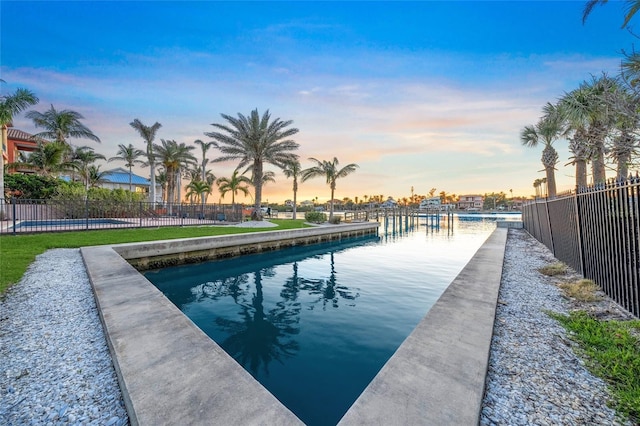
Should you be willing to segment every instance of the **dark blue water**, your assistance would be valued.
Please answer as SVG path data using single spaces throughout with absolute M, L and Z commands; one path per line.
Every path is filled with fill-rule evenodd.
M 455 220 L 452 229 L 441 228 L 437 231 L 424 226 L 410 228 L 390 222 L 380 228 L 380 236 L 294 248 L 224 260 L 146 272 L 146 276 L 196 324 L 303 421 L 310 425 L 335 425 L 496 226 L 494 221 L 459 222 Z

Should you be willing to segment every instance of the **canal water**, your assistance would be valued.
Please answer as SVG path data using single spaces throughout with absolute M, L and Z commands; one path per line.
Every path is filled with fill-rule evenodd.
M 153 283 L 197 325 L 307 425 L 335 425 L 446 288 L 495 228 L 495 219 L 475 217 L 470 219 L 454 217 L 452 222 L 440 221 L 440 227 L 430 226 L 426 217 L 412 222 L 382 220 L 379 235 L 287 249 L 192 265 L 149 271 L 144 275 Z

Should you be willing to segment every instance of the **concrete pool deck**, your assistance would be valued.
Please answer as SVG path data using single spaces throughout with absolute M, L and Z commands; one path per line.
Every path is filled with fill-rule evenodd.
M 154 265 L 154 257 L 166 262 L 173 256 L 183 257 L 182 261 L 199 260 L 209 250 L 220 250 L 218 255 L 227 256 L 259 250 L 271 250 L 294 242 L 302 244 L 343 237 L 335 233 L 365 235 L 378 225 L 363 223 L 282 231 L 273 231 L 227 236 L 81 248 L 82 254 L 93 289 L 127 410 L 132 425 L 182 424 L 299 424 L 303 423 L 186 317 L 124 258 L 131 259 L 144 265 Z M 346 414 L 339 424 L 477 424 L 479 420 L 506 240 L 507 229 L 498 228 L 491 235 Z M 192 257 L 184 260 L 185 253 L 197 253 Z

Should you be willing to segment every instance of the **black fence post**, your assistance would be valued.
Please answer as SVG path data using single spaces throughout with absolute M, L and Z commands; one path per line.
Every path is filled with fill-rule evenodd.
M 12 197 L 11 199 L 12 209 L 12 222 L 13 226 L 12 227 L 13 231 L 13 235 L 16 235 L 16 202 L 15 198 Z

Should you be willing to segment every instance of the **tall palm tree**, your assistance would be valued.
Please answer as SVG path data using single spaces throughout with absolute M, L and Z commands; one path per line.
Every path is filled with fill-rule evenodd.
M 301 171 L 301 166 L 298 160 L 292 160 L 286 162 L 282 170 L 286 177 L 293 179 L 293 212 L 292 217 L 294 221 L 296 219 L 297 205 L 297 196 L 298 184 L 297 179 Z
M 207 180 L 206 176 L 209 171 L 206 168 L 206 167 L 210 160 L 206 156 L 208 150 L 212 147 L 216 146 L 216 143 L 212 141 L 208 142 L 204 142 L 198 139 L 193 142 L 197 145 L 201 147 L 202 159 L 200 164 L 201 180 L 206 181 Z
M 316 165 L 302 171 L 302 182 L 315 177 L 326 177 L 326 183 L 331 187 L 330 210 L 329 220 L 332 220 L 334 209 L 334 195 L 336 187 L 336 183 L 337 179 L 345 177 L 356 171 L 359 165 L 352 163 L 338 169 L 339 163 L 338 158 L 334 157 L 332 161 L 321 161 L 314 158 L 308 158 Z
M 34 136 L 46 139 L 69 146 L 68 138 L 73 138 L 88 139 L 96 142 L 100 142 L 99 137 L 95 135 L 92 131 L 80 122 L 85 118 L 80 113 L 70 110 L 56 110 L 52 104 L 51 108 L 43 113 L 36 111 L 29 111 L 25 116 L 33 121 L 35 128 L 44 128 L 44 131 L 38 133 Z
M 566 126 L 563 135 L 569 142 L 569 150 L 572 154 L 571 161 L 567 164 L 574 164 L 576 169 L 576 188 L 579 189 L 587 186 L 587 164 L 593 156 L 593 145 L 590 143 L 589 124 L 589 115 L 585 113 L 589 100 L 590 95 L 588 90 L 582 86 L 566 94 L 559 100 L 558 107 Z
M 235 204 L 235 196 L 239 191 L 245 195 L 249 195 L 249 190 L 247 185 L 251 185 L 252 181 L 244 175 L 238 175 L 239 171 L 240 170 L 236 169 L 230 178 L 222 177 L 218 178 L 216 182 L 219 187 L 220 192 L 223 199 L 227 192 L 231 192 L 232 196 L 232 204 Z
M 115 156 L 109 158 L 107 162 L 118 161 L 124 161 L 129 171 L 129 191 L 132 192 L 132 167 L 137 163 L 141 164 L 144 162 L 137 159 L 145 154 L 145 152 L 141 150 L 136 148 L 131 144 L 127 146 L 123 144 L 118 144 L 118 150 Z
M 153 206 L 156 201 L 156 184 L 155 163 L 154 144 L 153 142 L 156 136 L 157 131 L 162 125 L 157 122 L 150 126 L 144 125 L 139 119 L 135 119 L 130 124 L 139 134 L 142 137 L 146 144 L 146 153 L 148 164 L 150 168 L 150 200 Z
M 616 180 L 625 180 L 628 176 L 628 167 L 634 157 L 638 151 L 638 137 L 636 133 L 640 123 L 640 116 L 638 112 L 640 109 L 640 99 L 637 94 L 633 93 L 622 85 L 618 85 L 608 98 L 613 117 L 611 139 L 611 146 L 609 154 L 613 161 L 617 166 Z
M 590 82 L 584 82 L 575 90 L 564 96 L 559 103 L 559 108 L 570 129 L 574 129 L 574 143 L 571 147 L 574 154 L 581 148 L 581 155 L 587 155 L 592 164 L 593 184 L 600 184 L 606 180 L 605 157 L 606 159 L 605 140 L 609 133 L 613 118 L 607 98 L 615 91 L 618 85 L 615 81 L 604 74 L 603 76 L 598 78 L 594 77 Z M 577 146 L 576 143 L 582 143 L 582 147 Z M 582 177 L 579 186 L 583 186 Z M 577 168 L 579 163 L 575 162 Z
M 188 146 L 183 143 L 178 144 L 175 140 L 167 140 L 161 139 L 161 144 L 154 144 L 155 158 L 158 162 L 164 166 L 167 174 L 167 199 L 169 203 L 177 202 L 180 193 L 177 190 L 181 180 L 181 170 L 184 165 L 197 161 L 190 151 L 196 148 L 193 146 Z
M 288 128 L 293 121 L 282 121 L 278 118 L 272 120 L 268 110 L 261 117 L 255 108 L 247 118 L 239 112 L 237 118 L 221 113 L 222 118 L 229 124 L 212 124 L 218 131 L 204 134 L 212 138 L 217 142 L 216 146 L 223 155 L 214 161 L 241 160 L 237 168 L 243 168 L 249 165 L 253 166 L 253 183 L 255 190 L 253 220 L 262 220 L 261 208 L 263 173 L 263 166 L 265 162 L 281 168 L 286 162 L 298 158 L 292 152 L 300 146 L 289 138 L 299 132 L 297 128 Z
M 12 124 L 14 116 L 20 113 L 29 107 L 37 104 L 39 100 L 32 91 L 22 88 L 18 88 L 13 94 L 0 96 L 0 130 L 1 134 L 0 157 L 0 199 L 5 199 L 4 172 L 4 150 L 8 145 L 7 135 L 8 129 Z M 1 217 L 3 212 L 0 212 Z
M 549 197 L 554 198 L 556 194 L 555 171 L 555 167 L 559 158 L 557 152 L 552 145 L 562 132 L 562 117 L 558 112 L 556 107 L 551 104 L 547 104 L 545 108 L 545 114 L 538 122 L 535 126 L 526 126 L 522 131 L 520 136 L 522 144 L 531 147 L 535 147 L 542 143 L 544 147 L 541 160 L 544 167 L 549 185 Z

